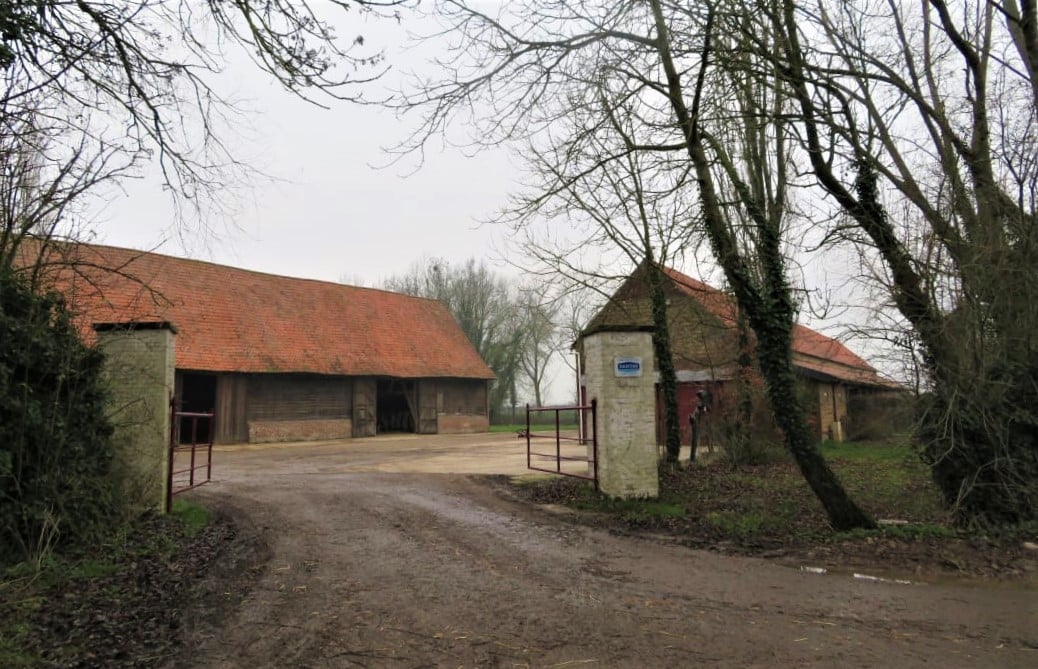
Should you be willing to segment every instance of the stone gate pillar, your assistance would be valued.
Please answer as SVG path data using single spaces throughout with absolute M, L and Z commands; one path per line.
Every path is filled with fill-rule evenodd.
M 658 497 L 658 461 L 655 422 L 655 375 L 651 328 L 628 328 L 621 330 L 603 329 L 586 334 L 583 338 L 584 367 L 588 400 L 597 398 L 597 427 L 599 484 L 601 491 L 612 497 Z
M 106 356 L 105 369 L 110 391 L 109 416 L 114 426 L 115 470 L 130 505 L 139 510 L 154 509 L 161 512 L 165 510 L 168 481 L 171 400 L 174 390 L 175 327 L 167 322 L 140 322 L 136 323 L 101 323 L 93 325 L 98 337 L 98 345 Z

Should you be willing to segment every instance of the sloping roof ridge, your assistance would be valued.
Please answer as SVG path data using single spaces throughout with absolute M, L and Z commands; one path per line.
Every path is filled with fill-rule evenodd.
M 211 262 L 107 245 L 84 243 L 55 246 L 55 265 L 54 280 L 78 302 L 80 330 L 88 340 L 94 335 L 90 324 L 153 320 L 174 322 L 180 327 L 176 355 L 177 368 L 199 371 L 265 373 L 272 372 L 416 378 L 430 377 L 492 379 L 494 374 L 462 331 L 444 302 L 389 291 L 255 271 Z M 84 290 L 75 290 L 81 276 Z
M 138 254 L 139 257 L 149 256 L 172 260 L 178 262 L 204 265 L 222 270 L 231 270 L 268 278 L 320 284 L 358 291 L 369 291 L 397 296 L 405 298 L 439 303 L 440 300 L 393 291 L 388 289 L 354 285 L 320 279 L 280 274 L 231 265 L 210 260 L 192 258 L 135 248 L 85 242 L 68 242 L 72 246 L 81 246 L 100 251 L 108 250 Z
M 824 361 L 834 362 L 878 374 L 874 367 L 839 340 L 795 321 L 793 328 L 793 352 Z M 700 280 L 695 279 L 675 269 L 661 265 L 663 272 L 678 284 L 696 291 L 725 299 L 733 310 L 739 307 L 732 296 Z M 804 336 L 820 339 L 819 344 L 837 347 L 837 355 L 823 355 L 813 347 L 809 348 L 804 340 L 797 341 L 797 330 Z M 719 313 L 715 304 L 703 303 L 704 307 L 723 319 L 730 318 L 730 315 Z M 848 360 L 837 360 L 844 355 L 848 356 Z
M 668 266 L 661 265 L 662 271 L 672 279 L 691 288 L 702 291 L 726 295 L 723 291 L 703 281 L 694 278 L 680 271 Z
M 798 323 L 794 323 L 794 330 L 799 329 L 806 332 L 810 336 L 816 337 L 825 340 L 825 343 L 841 347 L 844 351 L 855 359 L 855 363 L 864 368 L 876 371 L 867 361 L 849 348 L 846 344 L 835 337 L 831 337 L 823 333 Z M 826 358 L 813 351 L 798 350 L 797 352 L 803 355 L 821 360 L 831 360 L 831 358 Z
M 733 296 L 703 281 L 696 279 L 673 268 L 664 265 L 660 265 L 662 272 L 685 293 L 695 298 L 711 313 L 729 325 L 734 325 L 737 318 L 738 305 Z

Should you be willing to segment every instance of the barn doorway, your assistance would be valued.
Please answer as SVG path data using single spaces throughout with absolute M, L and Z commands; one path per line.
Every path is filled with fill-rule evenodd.
M 415 404 L 415 381 L 396 379 L 379 379 L 377 383 L 377 430 L 379 434 L 391 432 L 399 432 L 416 433 Z
M 216 408 L 217 384 L 217 376 L 213 374 L 193 373 L 180 373 L 179 404 L 177 410 L 181 412 L 198 413 L 213 412 Z M 192 430 L 198 430 L 198 438 L 204 438 L 208 436 L 212 427 L 210 418 L 198 419 L 194 426 L 189 418 L 182 418 L 179 431 L 181 443 L 190 443 Z

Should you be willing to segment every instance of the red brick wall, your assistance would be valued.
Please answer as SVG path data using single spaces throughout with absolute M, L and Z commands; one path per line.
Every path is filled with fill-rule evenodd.
M 437 383 L 437 411 L 438 434 L 456 434 L 485 432 L 489 430 L 489 418 L 486 411 L 487 382 L 482 380 L 458 379 L 439 379 Z
M 283 442 L 290 441 L 314 441 L 351 438 L 352 428 L 350 419 L 318 419 L 316 420 L 257 421 L 249 421 L 249 443 Z
M 449 415 L 441 414 L 438 418 L 438 430 L 440 434 L 456 434 L 486 432 L 489 430 L 489 418 L 485 415 L 476 416 L 474 415 Z

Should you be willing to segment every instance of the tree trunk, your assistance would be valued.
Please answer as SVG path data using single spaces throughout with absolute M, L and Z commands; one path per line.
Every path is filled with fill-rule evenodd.
M 759 238 L 757 252 L 764 274 L 762 290 L 757 288 L 718 199 L 718 193 L 698 125 L 698 105 L 711 51 L 712 16 L 708 18 L 699 74 L 690 111 L 685 102 L 681 78 L 671 55 L 668 30 L 659 0 L 651 0 L 657 34 L 657 46 L 667 81 L 669 99 L 677 121 L 686 139 L 686 148 L 699 184 L 703 218 L 713 252 L 734 291 L 740 312 L 744 313 L 757 337 L 757 354 L 776 421 L 783 432 L 786 446 L 796 461 L 801 473 L 825 509 L 833 529 L 875 528 L 875 522 L 852 501 L 814 444 L 797 394 L 791 355 L 793 309 L 780 249 L 781 238 L 778 230 L 766 220 L 759 221 Z
M 867 147 L 851 145 L 857 156 L 854 189 L 846 187 L 834 171 L 823 138 L 831 131 L 830 108 L 818 105 L 811 92 L 794 1 L 784 0 L 781 18 L 783 74 L 797 100 L 811 167 L 818 182 L 867 235 L 890 271 L 894 303 L 919 336 L 933 387 L 917 436 L 922 454 L 943 497 L 959 523 L 987 525 L 1024 522 L 1038 517 L 1038 394 L 1034 381 L 1038 360 L 1034 347 L 1036 285 L 1033 258 L 1034 238 L 1015 219 L 1032 222 L 1034 214 L 1007 200 L 994 177 L 985 80 L 974 47 L 964 42 L 959 46 L 971 71 L 972 138 L 963 141 L 971 146 L 967 161 L 973 185 L 960 182 L 960 202 L 965 203 L 964 224 L 975 218 L 965 238 L 940 229 L 940 221 L 933 221 L 935 237 L 955 253 L 961 296 L 952 311 L 942 310 L 923 268 L 914 260 L 883 206 L 875 158 Z M 1036 61 L 1033 2 L 1028 4 L 1013 36 L 1028 68 Z M 943 23 L 951 24 L 946 3 L 933 3 Z
M 737 413 L 738 419 L 737 432 L 733 437 L 742 441 L 741 446 L 746 447 L 758 436 L 754 429 L 754 399 L 752 389 L 752 380 L 754 376 L 750 327 L 745 316 L 741 312 L 737 318 L 738 340 L 738 346 L 737 369 L 735 382 L 737 394 Z
M 766 325 L 751 316 L 751 320 L 757 321 L 754 329 L 757 334 L 757 353 L 768 396 L 777 422 L 784 435 L 786 447 L 792 455 L 802 475 L 827 512 L 830 523 L 834 529 L 843 531 L 856 528 L 875 528 L 875 522 L 855 504 L 821 454 L 811 433 L 799 399 L 790 353 L 791 329 L 783 324 Z
M 651 298 L 651 308 L 654 328 L 653 335 L 653 346 L 660 378 L 660 386 L 663 398 L 666 461 L 671 464 L 675 464 L 679 461 L 680 449 L 680 429 L 678 421 L 677 383 L 676 372 L 673 359 L 667 315 L 666 297 L 663 286 L 661 268 L 649 257 L 645 263 Z

